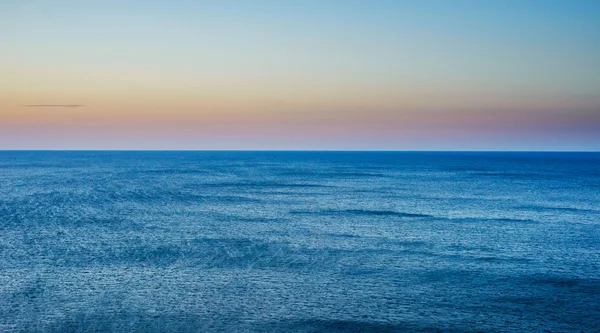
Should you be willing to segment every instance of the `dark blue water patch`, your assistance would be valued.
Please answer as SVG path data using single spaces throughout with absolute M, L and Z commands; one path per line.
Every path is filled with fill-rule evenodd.
M 471 175 L 482 176 L 498 177 L 519 178 L 527 178 L 539 176 L 539 174 L 535 173 L 521 173 L 501 172 L 497 172 L 490 171 L 486 172 L 476 172 L 470 173 Z
M 261 197 L 269 197 L 270 202 L 273 202 L 291 197 L 293 198 L 292 201 L 286 201 L 290 204 L 295 202 L 299 198 L 310 198 L 324 196 L 331 196 L 331 192 L 326 189 L 322 191 L 316 188 L 313 191 L 301 188 L 296 189 L 284 188 L 276 189 L 278 188 L 272 188 L 266 189 L 262 188 L 250 188 L 243 192 L 250 195 Z
M 450 171 L 467 172 L 471 173 L 476 172 L 481 172 L 481 173 L 485 172 L 489 172 L 491 171 L 489 167 L 481 166 L 450 166 L 443 169 L 444 170 Z
M 270 181 L 242 181 L 238 182 L 227 182 L 205 183 L 198 184 L 198 187 L 217 188 L 279 188 L 322 188 L 331 187 L 331 186 L 322 184 L 306 183 L 289 183 Z
M 0 169 L 8 169 L 23 170 L 34 171 L 37 169 L 41 169 L 38 171 L 50 170 L 54 171 L 62 169 L 72 169 L 74 165 L 69 165 L 52 160 L 35 162 L 17 162 L 13 161 L 9 163 L 6 159 L 0 162 Z
M 408 248 L 398 251 L 401 253 L 408 255 L 418 256 L 438 260 L 441 262 L 450 263 L 457 265 L 472 265 L 474 264 L 479 265 L 486 264 L 484 265 L 503 266 L 509 265 L 516 266 L 525 266 L 535 261 L 529 258 L 522 258 L 506 256 L 482 255 L 459 251 L 449 252 L 441 252 L 437 251 L 432 247 L 429 246 L 425 248 Z
M 539 296 L 501 296 L 494 299 L 495 302 L 506 303 L 513 304 L 521 306 L 538 306 L 548 301 L 546 298 Z
M 236 317 L 214 318 L 204 317 L 192 314 L 175 314 L 145 311 L 136 312 L 131 310 L 125 310 L 117 312 L 103 311 L 86 311 L 82 309 L 81 311 L 47 323 L 32 322 L 26 324 L 27 331 L 32 332 L 38 331 L 55 333 L 72 332 L 183 332 L 196 332 L 221 331 L 226 328 L 239 328 L 240 324 L 236 325 Z M 108 309 L 115 308 L 109 304 Z
M 418 241 L 412 240 L 413 241 L 405 240 L 395 240 L 392 242 L 396 245 L 399 245 L 403 247 L 410 248 L 422 248 L 426 247 L 428 248 L 432 246 L 432 245 L 433 244 L 422 241 Z
M 427 218 L 431 217 L 431 215 L 415 213 L 399 212 L 395 211 L 383 210 L 375 210 L 353 209 L 347 209 L 345 210 L 294 210 L 290 211 L 290 214 L 307 215 L 326 215 L 341 216 L 345 215 L 358 216 L 385 216 L 394 217 L 417 218 Z
M 476 246 L 470 246 L 463 244 L 452 244 L 445 247 L 452 250 L 467 251 L 474 251 L 480 253 L 493 253 L 496 249 L 492 246 L 495 244 L 487 244 Z
M 527 173 L 507 172 L 498 171 L 494 172 L 472 172 L 468 174 L 472 176 L 491 177 L 495 177 L 510 180 L 508 179 L 517 180 L 526 180 L 536 178 L 544 180 L 552 180 L 565 177 L 566 175 L 553 174 L 535 173 Z
M 373 322 L 366 318 L 351 320 L 337 319 L 339 320 L 316 319 L 304 320 L 284 319 L 277 321 L 245 321 L 240 317 L 230 313 L 224 314 L 216 314 L 210 318 L 197 315 L 177 315 L 126 311 L 118 314 L 81 312 L 63 320 L 44 325 L 31 323 L 28 327 L 33 331 L 41 329 L 50 332 L 161 332 L 169 331 L 178 332 L 250 332 L 261 333 L 280 332 L 313 333 L 322 332 L 341 333 L 373 332 L 381 333 L 422 332 L 463 332 L 468 333 L 477 331 L 468 329 L 440 324 L 436 325 L 434 319 L 429 325 L 413 322 L 398 324 L 383 322 Z
M 405 324 L 392 324 L 384 322 L 374 322 L 366 320 L 299 320 L 295 321 L 286 321 L 270 323 L 264 323 L 264 332 L 273 332 L 277 331 L 286 332 L 330 332 L 334 333 L 341 332 L 379 332 L 383 333 L 392 332 L 406 332 L 415 330 L 417 327 Z M 425 332 L 424 327 L 419 327 L 419 331 Z
M 572 213 L 589 214 L 600 214 L 600 210 L 589 209 L 573 207 L 548 206 L 542 205 L 520 205 L 515 207 L 515 208 L 532 211 L 537 212 L 559 211 Z
M 272 224 L 283 223 L 287 221 L 287 219 L 283 218 L 264 217 L 260 216 L 254 217 L 250 217 L 235 215 L 226 215 L 224 216 L 220 216 L 215 218 L 221 221 L 236 222 L 245 223 L 243 222 L 256 223 L 263 223 Z
M 353 234 L 337 233 L 330 233 L 325 235 L 328 237 L 337 238 L 350 238 L 354 239 L 357 238 L 361 238 L 361 236 Z
M 534 260 L 527 258 L 512 258 L 508 257 L 488 256 L 468 256 L 467 259 L 470 260 L 486 262 L 491 263 L 497 263 L 501 264 L 512 263 L 524 265 L 531 263 Z
M 479 195 L 468 196 L 460 194 L 455 194 L 455 196 L 444 196 L 440 195 L 436 196 L 432 195 L 416 194 L 408 191 L 413 189 L 408 187 L 406 188 L 401 187 L 396 189 L 408 192 L 410 193 L 398 194 L 397 190 L 396 193 L 389 193 L 389 189 L 381 194 L 381 198 L 392 199 L 400 199 L 410 201 L 418 200 L 421 201 L 433 201 L 445 203 L 450 203 L 463 202 L 461 203 L 469 202 L 469 204 L 480 202 L 484 203 L 493 202 L 506 202 L 507 197 L 496 197 L 488 195 L 485 196 Z M 373 190 L 370 192 L 374 192 L 377 190 Z
M 329 178 L 355 179 L 369 178 L 385 178 L 390 176 L 383 173 L 363 172 L 336 172 L 338 173 L 327 174 L 323 173 L 319 174 L 317 174 L 318 177 Z
M 492 272 L 481 270 L 474 270 L 466 268 L 457 268 L 462 266 L 450 265 L 443 268 L 436 268 L 425 270 L 416 270 L 412 271 L 411 279 L 413 279 L 420 284 L 429 285 L 431 284 L 440 286 L 444 284 L 448 284 L 453 285 L 455 289 L 459 290 L 463 293 L 467 294 L 470 292 L 461 288 L 461 286 L 468 285 L 472 285 L 473 288 L 482 286 L 489 287 L 501 280 L 502 277 Z M 452 264 L 452 261 L 448 262 Z
M 600 296 L 600 278 L 589 278 L 567 277 L 554 274 L 540 274 L 529 276 L 527 279 L 531 284 L 565 290 L 578 290 L 583 291 L 587 294 Z M 596 300 L 600 305 L 600 298 Z
M 212 173 L 212 170 L 202 169 L 191 169 L 193 168 L 185 169 L 178 169 L 168 168 L 166 169 L 150 169 L 130 170 L 122 171 L 121 174 L 125 176 L 142 177 L 146 178 L 149 177 L 157 176 L 180 175 L 207 175 Z
M 308 170 L 299 172 L 293 170 L 289 171 L 289 170 L 277 172 L 277 174 L 281 176 L 296 177 L 308 177 L 312 179 L 350 179 L 373 178 L 381 178 L 387 177 L 389 176 L 383 173 L 367 172 L 349 172 L 345 171 L 339 172 L 321 172 L 313 170 Z
M 491 223 L 498 224 L 536 224 L 541 223 L 534 219 L 508 218 L 498 218 L 476 217 L 471 217 L 449 218 L 442 218 L 438 217 L 435 219 L 444 219 L 456 223 L 472 223 L 487 224 Z
M 260 203 L 261 199 L 255 197 L 251 197 L 234 195 L 212 195 L 210 196 L 206 196 L 202 199 L 205 201 L 215 203 L 228 203 L 232 204 L 247 203 Z

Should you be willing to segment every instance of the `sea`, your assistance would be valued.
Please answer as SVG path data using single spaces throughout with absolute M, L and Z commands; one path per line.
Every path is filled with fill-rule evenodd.
M 1 151 L 0 156 L 0 332 L 600 332 L 600 153 L 456 152 L 214 151 Z

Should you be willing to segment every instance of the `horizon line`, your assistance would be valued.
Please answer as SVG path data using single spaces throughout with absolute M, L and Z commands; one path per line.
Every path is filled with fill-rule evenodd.
M 396 150 L 392 149 L 0 149 L 0 152 L 392 152 L 406 152 L 404 153 L 417 152 L 448 153 L 600 153 L 600 150 L 436 150 L 430 149 L 418 150 L 400 149 Z

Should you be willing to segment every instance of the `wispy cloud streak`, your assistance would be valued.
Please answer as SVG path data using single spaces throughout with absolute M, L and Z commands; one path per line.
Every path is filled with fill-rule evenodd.
M 86 105 L 74 104 L 35 104 L 33 105 L 24 105 L 24 107 L 64 107 L 69 108 L 78 107 L 82 107 Z

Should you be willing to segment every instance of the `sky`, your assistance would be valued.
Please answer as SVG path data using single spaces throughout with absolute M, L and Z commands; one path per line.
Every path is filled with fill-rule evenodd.
M 160 1 L 0 0 L 0 149 L 179 149 L 460 150 L 600 150 L 600 0 L 514 0 L 492 1 L 469 0 L 273 1 L 202 1 L 180 0 Z

